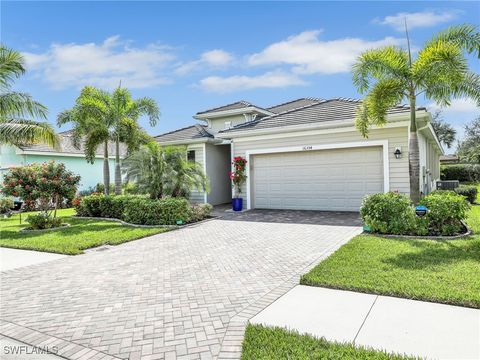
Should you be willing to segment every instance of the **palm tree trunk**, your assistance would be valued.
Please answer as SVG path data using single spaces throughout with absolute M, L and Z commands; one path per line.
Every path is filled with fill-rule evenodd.
M 105 141 L 104 146 L 104 155 L 103 170 L 104 190 L 105 195 L 109 195 L 110 191 L 110 175 L 109 160 L 108 145 L 108 141 Z
M 410 198 L 412 202 L 416 205 L 420 201 L 419 178 L 420 169 L 419 150 L 419 146 L 417 134 L 416 117 L 416 99 L 413 95 L 410 98 L 410 118 L 411 122 L 410 125 L 409 148 L 408 154 L 409 166 L 410 188 Z
M 120 161 L 120 157 L 119 150 L 120 152 L 119 145 L 119 138 L 117 134 L 116 141 L 116 157 L 115 162 L 116 160 L 115 175 L 115 194 L 120 196 L 121 192 L 122 183 L 121 176 Z

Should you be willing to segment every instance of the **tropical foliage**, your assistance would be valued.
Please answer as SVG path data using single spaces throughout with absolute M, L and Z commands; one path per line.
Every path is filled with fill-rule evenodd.
M 437 110 L 432 116 L 431 124 L 439 140 L 442 144 L 450 149 L 455 141 L 456 135 L 456 131 L 453 126 L 446 122 L 443 118 L 441 110 Z
M 27 93 L 12 91 L 13 82 L 25 73 L 24 59 L 20 53 L 8 48 L 4 45 L 0 45 L 0 143 L 16 145 L 40 143 L 44 143 L 57 148 L 61 145 L 58 137 L 54 130 L 48 123 L 32 120 L 31 118 L 47 119 L 47 108 L 43 105 L 36 101 Z
M 57 120 L 58 125 L 73 123 L 73 139 L 75 147 L 80 148 L 83 142 L 86 160 L 93 163 L 99 146 L 103 146 L 104 163 L 103 172 L 104 184 L 110 184 L 109 152 L 108 141 L 115 142 L 115 194 L 121 194 L 122 184 L 120 162 L 120 143 L 124 143 L 129 153 L 139 148 L 141 144 L 148 141 L 149 137 L 141 128 L 138 123 L 139 118 L 144 115 L 148 116 L 151 126 L 155 126 L 159 118 L 160 113 L 157 104 L 153 99 L 146 97 L 134 100 L 128 89 L 119 87 L 112 93 L 88 86 L 83 88 L 80 95 L 77 99 L 74 107 L 59 114 Z M 109 186 L 105 186 L 105 194 L 109 195 Z
M 66 200 L 70 200 L 74 198 L 80 178 L 80 176 L 74 174 L 66 169 L 64 163 L 57 163 L 51 161 L 47 163 L 39 164 L 34 163 L 26 166 L 12 168 L 4 176 L 2 193 L 7 196 L 19 197 L 25 202 L 26 206 L 32 208 L 37 207 L 42 211 L 43 215 L 32 218 L 32 221 L 41 228 L 52 227 L 51 225 L 56 225 L 56 219 L 57 208 Z
M 187 160 L 187 151 L 186 147 L 161 147 L 157 142 L 150 142 L 126 158 L 123 163 L 127 181 L 136 182 L 139 192 L 149 194 L 151 198 L 160 198 L 168 196 L 175 197 L 188 197 L 193 188 L 199 191 L 209 191 L 209 185 L 208 180 L 201 166 L 195 162 L 191 162 Z
M 470 71 L 464 52 L 480 54 L 480 35 L 475 26 L 470 25 L 452 26 L 435 36 L 425 44 L 414 60 L 409 45 L 407 50 L 397 47 L 389 46 L 366 51 L 359 56 L 353 67 L 353 82 L 360 93 L 366 94 L 365 98 L 358 111 L 356 125 L 363 136 L 367 137 L 369 128 L 373 125 L 382 126 L 386 125 L 388 109 L 407 99 L 410 106 L 410 134 L 408 158 L 409 162 L 410 186 L 410 195 L 413 202 L 417 203 L 420 197 L 419 186 L 419 148 L 417 134 L 416 107 L 418 95 L 422 95 L 426 98 L 434 101 L 442 106 L 448 106 L 454 98 L 470 97 L 480 105 L 480 76 Z
M 465 134 L 464 140 L 459 143 L 458 150 L 458 154 L 462 162 L 474 163 L 475 164 L 480 164 L 480 116 L 479 116 L 469 124 L 465 125 Z

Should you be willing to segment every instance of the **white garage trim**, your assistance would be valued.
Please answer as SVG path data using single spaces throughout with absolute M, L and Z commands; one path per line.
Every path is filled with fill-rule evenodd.
M 247 209 L 251 209 L 250 163 L 250 155 L 280 153 L 297 152 L 334 149 L 356 148 L 365 147 L 382 146 L 383 152 L 383 168 L 384 188 L 384 192 L 389 192 L 389 163 L 388 144 L 388 140 L 372 140 L 372 141 L 337 143 L 330 144 L 310 145 L 300 146 L 284 147 L 265 149 L 255 149 L 246 151 L 245 155 L 247 162 L 246 172 L 247 178 L 246 184 L 247 198 Z

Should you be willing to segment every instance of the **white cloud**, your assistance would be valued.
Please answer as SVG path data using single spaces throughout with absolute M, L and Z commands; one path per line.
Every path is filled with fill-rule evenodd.
M 303 85 L 307 83 L 295 75 L 286 73 L 281 71 L 275 71 L 256 76 L 250 76 L 238 75 L 227 77 L 212 76 L 205 78 L 200 81 L 199 86 L 208 91 L 222 93 L 259 88 L 279 88 L 297 85 Z
M 442 107 L 438 104 L 434 103 L 427 105 L 428 110 L 431 111 L 441 110 L 445 114 L 455 114 L 470 113 L 479 112 L 480 109 L 473 100 L 469 99 L 454 99 L 448 107 Z
M 374 23 L 390 26 L 397 31 L 405 31 L 405 19 L 406 19 L 409 31 L 411 29 L 423 27 L 430 27 L 456 19 L 462 12 L 458 10 L 449 10 L 447 11 L 435 11 L 413 12 L 412 13 L 404 12 L 398 13 L 394 15 L 388 16 L 382 19 L 375 19 Z
M 247 62 L 251 65 L 267 65 L 284 64 L 293 65 L 293 72 L 300 74 L 332 74 L 345 72 L 349 72 L 358 54 L 368 49 L 389 45 L 400 45 L 401 39 L 391 37 L 387 37 L 381 40 L 371 41 L 358 38 L 346 38 L 327 41 L 323 41 L 319 39 L 320 30 L 304 31 L 297 35 L 291 36 L 285 40 L 270 45 L 260 52 L 249 56 Z
M 234 56 L 228 52 L 220 49 L 215 49 L 213 50 L 207 51 L 201 54 L 200 58 L 198 60 L 187 62 L 181 65 L 177 68 L 175 72 L 180 75 L 184 75 L 205 66 L 212 67 L 224 67 L 230 64 L 234 60 Z
M 36 75 L 51 84 L 53 88 L 60 89 L 68 87 L 81 87 L 85 85 L 91 85 L 109 88 L 117 87 L 121 79 L 122 84 L 130 88 L 144 88 L 169 82 L 162 71 L 173 61 L 174 56 L 167 47 L 150 44 L 143 48 L 136 48 L 130 47 L 129 42 L 122 41 L 117 35 L 106 39 L 103 43 L 65 44 L 52 44 L 45 53 L 24 53 L 28 70 L 33 70 Z

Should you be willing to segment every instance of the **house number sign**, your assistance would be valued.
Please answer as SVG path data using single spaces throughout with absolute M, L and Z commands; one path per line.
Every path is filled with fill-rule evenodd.
M 305 151 L 312 150 L 313 148 L 313 146 L 303 146 L 302 150 Z

